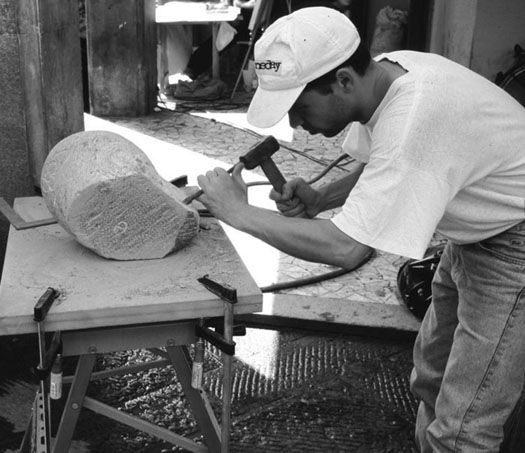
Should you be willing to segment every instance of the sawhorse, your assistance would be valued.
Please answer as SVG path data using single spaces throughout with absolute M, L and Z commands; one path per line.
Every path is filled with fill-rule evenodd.
M 196 339 L 195 330 L 200 320 L 191 320 L 161 324 L 80 330 L 62 333 L 63 347 L 62 351 L 63 357 L 72 356 L 79 356 L 75 374 L 71 379 L 65 378 L 65 382 L 72 382 L 52 448 L 53 453 L 68 452 L 82 407 L 84 407 L 114 420 L 195 453 L 216 453 L 229 451 L 229 446 L 220 441 L 224 435 L 205 394 L 202 390 L 193 388 L 191 384 L 192 370 L 192 362 L 187 345 L 195 343 Z M 172 364 L 204 439 L 205 445 L 199 444 L 167 429 L 160 427 L 140 418 L 126 413 L 85 395 L 91 378 L 98 379 Z M 107 353 L 133 349 L 148 349 L 165 359 L 130 367 L 93 373 L 97 355 Z M 223 413 L 231 411 L 231 392 L 226 392 L 229 398 L 223 398 Z M 231 375 L 231 360 L 226 360 L 224 365 L 230 368 L 222 370 L 226 376 Z M 27 451 L 27 445 L 21 448 L 21 452 Z M 223 425 L 222 430 L 229 430 L 229 426 Z

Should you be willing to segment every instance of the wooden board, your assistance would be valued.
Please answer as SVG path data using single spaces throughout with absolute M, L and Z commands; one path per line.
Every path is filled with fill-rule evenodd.
M 189 246 L 163 259 L 134 261 L 115 261 L 102 258 L 79 244 L 57 224 L 19 231 L 11 227 L 0 289 L 0 336 L 36 332 L 37 325 L 33 320 L 33 307 L 49 286 L 60 291 L 61 295 L 52 307 L 46 320 L 46 330 L 73 330 L 107 326 L 153 323 L 223 315 L 223 302 L 196 281 L 206 273 L 211 278 L 236 288 L 239 300 L 235 307 L 236 315 L 256 312 L 262 309 L 262 294 L 218 222 L 213 219 L 203 219 L 203 228 Z M 42 197 L 28 197 L 15 200 L 15 209 L 26 221 L 50 217 Z
M 261 323 L 262 318 L 267 318 L 269 323 L 278 318 L 276 325 L 287 325 L 291 327 L 306 327 L 305 322 L 322 323 L 330 330 L 337 330 L 333 327 L 338 324 L 345 326 L 365 326 L 380 329 L 389 329 L 397 331 L 418 332 L 420 328 L 421 323 L 409 310 L 405 305 L 384 304 L 365 302 L 349 299 L 289 294 L 271 294 L 265 293 L 263 299 L 264 303 L 263 310 L 253 316 L 258 316 Z

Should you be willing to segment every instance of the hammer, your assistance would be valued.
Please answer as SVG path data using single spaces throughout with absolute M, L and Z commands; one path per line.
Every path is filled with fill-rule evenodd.
M 262 141 L 252 147 L 245 155 L 240 157 L 239 161 L 243 163 L 246 169 L 250 170 L 255 168 L 260 165 L 263 171 L 276 191 L 282 192 L 282 187 L 286 181 L 275 164 L 271 159 L 271 157 L 280 147 L 276 139 L 272 136 L 266 136 Z M 189 204 L 194 200 L 202 195 L 204 192 L 202 189 L 185 198 L 182 202 L 184 204 Z M 235 165 L 226 171 L 231 174 L 235 166 Z
M 257 145 L 250 150 L 245 155 L 240 157 L 240 162 L 242 162 L 247 170 L 251 170 L 260 165 L 263 171 L 275 190 L 281 193 L 283 185 L 287 182 L 285 179 L 271 158 L 271 157 L 279 148 L 279 144 L 273 136 L 267 136 Z

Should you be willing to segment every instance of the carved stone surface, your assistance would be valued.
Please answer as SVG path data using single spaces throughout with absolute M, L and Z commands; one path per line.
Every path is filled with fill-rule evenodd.
M 43 196 L 49 209 L 64 229 L 72 235 L 82 244 L 105 258 L 120 260 L 154 259 L 163 257 L 185 246 L 198 233 L 199 217 L 197 211 L 182 203 L 185 193 L 161 177 L 145 153 L 130 141 L 115 133 L 104 131 L 85 131 L 73 134 L 59 142 L 50 152 L 42 168 L 41 187 Z

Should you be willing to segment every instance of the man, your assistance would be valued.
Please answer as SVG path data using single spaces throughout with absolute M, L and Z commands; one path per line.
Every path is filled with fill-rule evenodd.
M 423 322 L 414 349 L 414 368 L 411 380 L 412 390 L 420 401 L 416 429 L 416 440 L 421 452 L 498 452 L 504 435 L 504 425 L 518 405 L 525 378 L 525 109 L 496 85 L 469 70 L 442 57 L 430 54 L 402 51 L 381 55 L 371 60 L 352 23 L 342 14 L 327 8 L 306 8 L 284 17 L 270 26 L 255 46 L 255 63 L 260 85 L 248 110 L 248 120 L 258 127 L 270 127 L 288 113 L 290 125 L 331 138 L 353 122 L 343 148 L 361 162 L 353 174 L 315 190 L 299 178 L 286 184 L 282 194 L 271 193 L 281 214 L 249 206 L 239 164 L 231 176 L 219 168 L 197 178 L 204 191 L 201 201 L 221 220 L 299 258 L 350 268 L 362 261 L 373 248 L 412 258 L 422 258 L 435 230 L 449 239 L 433 283 L 433 301 Z M 342 210 L 330 220 L 314 218 L 319 212 L 341 206 Z

